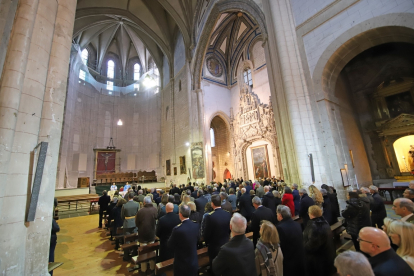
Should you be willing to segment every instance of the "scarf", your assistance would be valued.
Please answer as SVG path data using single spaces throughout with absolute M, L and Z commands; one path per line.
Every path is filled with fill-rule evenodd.
M 276 271 L 274 263 L 277 259 L 278 255 L 278 245 L 275 249 L 274 245 L 270 244 L 265 244 L 259 239 L 256 245 L 256 249 L 259 251 L 263 258 L 264 262 L 264 264 L 268 272 L 268 275 L 276 275 Z M 276 249 L 277 253 L 277 254 L 274 260 L 273 261 L 272 254 Z

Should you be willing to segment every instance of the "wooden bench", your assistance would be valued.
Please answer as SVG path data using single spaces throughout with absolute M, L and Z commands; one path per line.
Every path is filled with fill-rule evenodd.
M 138 247 L 138 255 L 132 257 L 132 263 L 135 265 L 127 270 L 131 272 L 137 269 L 139 269 L 141 263 L 144 263 L 157 258 L 159 246 L 159 242 L 154 242 L 154 243 L 143 246 Z
M 345 229 L 344 225 L 343 225 L 345 220 L 344 219 L 340 219 L 339 221 L 334 224 L 330 226 L 333 236 L 334 242 L 336 247 L 339 247 L 336 245 L 340 245 L 341 232 L 342 233 Z
M 158 275 L 164 273 L 168 276 L 169 275 L 173 275 L 173 266 L 174 258 L 167 260 L 156 264 L 155 271 L 155 275 Z M 197 250 L 198 259 L 199 269 L 207 266 L 209 265 L 208 246 Z M 253 232 L 249 232 L 244 235 L 249 239 L 253 239 Z
M 173 274 L 173 268 L 174 258 L 167 260 L 156 264 L 155 269 L 155 275 L 159 275 L 164 273 L 168 276 Z M 198 261 L 199 269 L 208 266 L 209 264 L 208 248 L 206 247 L 198 250 L 197 249 Z
M 87 202 L 91 205 L 89 207 L 89 212 L 91 212 L 91 208 L 92 204 L 91 202 L 98 202 L 99 198 L 99 194 L 86 194 L 82 195 L 64 196 L 57 197 L 58 202 L 59 210 L 62 214 L 64 211 L 68 211 L 71 210 L 71 203 L 75 203 L 75 210 L 78 210 L 78 204 L 80 202 Z M 63 208 L 65 203 L 66 203 L 68 208 L 66 209 Z M 79 209 L 83 209 L 84 208 L 79 208 Z

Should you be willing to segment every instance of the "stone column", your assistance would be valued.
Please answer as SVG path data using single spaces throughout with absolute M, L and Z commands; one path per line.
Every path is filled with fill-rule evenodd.
M 69 50 L 71 46 L 71 41 L 76 5 L 76 0 L 40 0 L 36 1 L 20 0 L 4 69 L 3 80 L 0 87 L 0 135 L 2 139 L 2 156 L 0 161 L 2 190 L 0 201 L 1 210 L 0 231 L 7 239 L 1 239 L 0 270 L 11 275 L 48 275 L 47 270 L 50 234 L 58 152 L 59 148 L 61 125 L 66 89 Z M 41 141 L 46 141 L 50 143 L 37 206 L 35 222 L 25 223 L 31 195 L 32 175 L 35 169 L 33 163 L 33 148 Z
M 308 185 L 312 184 L 310 167 L 308 155 L 312 152 L 315 171 L 316 183 L 321 184 L 322 175 L 324 175 L 324 167 L 319 163 L 320 152 L 317 140 L 318 136 L 315 129 L 314 120 L 310 104 L 309 94 L 305 80 L 303 77 L 303 70 L 297 44 L 295 29 L 289 2 L 285 0 L 276 1 L 264 0 L 263 5 L 268 31 L 268 41 L 265 46 L 269 75 L 272 75 L 269 79 L 272 95 L 278 138 L 280 144 L 282 164 L 285 169 L 284 173 L 289 175 L 288 182 L 291 183 L 296 182 L 300 185 Z

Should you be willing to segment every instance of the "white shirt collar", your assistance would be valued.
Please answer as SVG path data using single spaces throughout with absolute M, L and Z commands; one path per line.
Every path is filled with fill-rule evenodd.
M 405 221 L 403 222 L 407 221 L 407 219 L 414 215 L 413 213 L 410 214 L 405 216 L 401 218 L 401 221 Z

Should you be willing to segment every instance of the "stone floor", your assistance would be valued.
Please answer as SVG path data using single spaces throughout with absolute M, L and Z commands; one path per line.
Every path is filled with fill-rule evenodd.
M 55 257 L 55 262 L 63 262 L 63 265 L 55 270 L 54 275 L 58 276 L 75 275 L 80 276 L 85 275 L 151 275 L 151 272 L 144 274 L 137 271 L 130 273 L 127 270 L 130 264 L 122 260 L 122 256 L 119 255 L 119 251 L 116 251 L 106 235 L 106 230 L 98 229 L 98 214 L 68 218 L 57 220 L 61 230 L 58 234 L 58 243 L 56 248 Z M 355 250 L 351 241 L 345 239 L 343 246 L 338 252 L 342 252 L 345 250 Z M 392 209 L 392 205 L 386 205 L 387 213 L 390 218 L 398 218 Z M 200 275 L 209 275 L 204 270 Z

